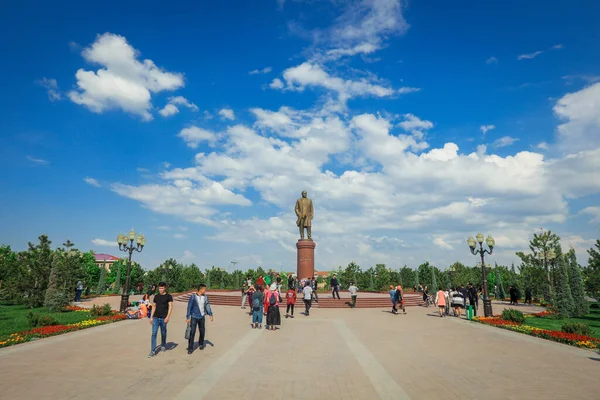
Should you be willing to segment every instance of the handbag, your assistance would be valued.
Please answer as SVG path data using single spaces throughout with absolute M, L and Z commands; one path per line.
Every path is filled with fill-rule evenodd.
M 188 322 L 187 327 L 185 333 L 185 339 L 188 340 L 190 339 L 191 333 L 191 326 Z

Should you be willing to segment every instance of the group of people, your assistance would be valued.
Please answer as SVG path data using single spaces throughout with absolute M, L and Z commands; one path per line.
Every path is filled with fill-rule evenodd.
M 462 284 L 456 288 L 452 288 L 448 290 L 444 290 L 440 287 L 436 293 L 434 303 L 438 306 L 440 318 L 449 315 L 451 307 L 455 317 L 461 317 L 463 309 L 466 309 L 467 305 L 471 305 L 475 316 L 476 316 L 479 303 L 479 292 L 472 283 L 469 283 L 466 288 Z

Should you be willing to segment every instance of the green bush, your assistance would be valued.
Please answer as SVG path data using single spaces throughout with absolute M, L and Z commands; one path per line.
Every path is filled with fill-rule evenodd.
M 587 336 L 591 336 L 592 332 L 588 324 L 570 321 L 567 321 L 562 325 L 561 330 L 566 333 L 571 333 L 583 335 Z
M 32 311 L 30 311 L 28 315 L 28 319 L 29 325 L 33 328 L 44 326 L 50 326 L 57 325 L 60 323 L 56 319 L 50 316 L 44 316 L 37 314 Z
M 525 318 L 522 312 L 517 310 L 511 309 L 504 309 L 502 313 L 502 319 L 508 321 L 517 322 L 515 323 L 521 324 L 525 322 Z
M 106 316 L 111 314 L 111 305 L 107 303 L 102 306 L 93 305 L 91 311 L 90 310 L 90 315 L 95 316 Z

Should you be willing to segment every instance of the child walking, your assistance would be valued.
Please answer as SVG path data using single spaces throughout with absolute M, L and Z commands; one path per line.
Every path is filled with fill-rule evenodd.
M 297 295 L 295 291 L 292 286 L 287 292 L 286 296 L 287 302 L 287 306 L 286 313 L 285 317 L 288 318 L 289 317 L 294 318 L 294 307 L 296 302 L 297 296 Z M 291 309 L 291 313 L 290 315 L 290 311 Z

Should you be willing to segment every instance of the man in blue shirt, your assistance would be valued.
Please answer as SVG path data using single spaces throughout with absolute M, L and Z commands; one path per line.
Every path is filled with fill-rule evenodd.
M 189 299 L 188 304 L 186 318 L 188 324 L 190 324 L 191 328 L 190 336 L 188 340 L 188 349 L 187 347 L 188 354 L 192 354 L 194 347 L 193 347 L 196 331 L 196 327 L 199 327 L 200 334 L 199 345 L 200 350 L 204 350 L 205 326 L 205 321 L 207 314 L 213 322 L 213 315 L 208 298 L 205 293 L 206 291 L 206 284 L 201 284 L 198 288 L 197 293 L 194 293 Z

